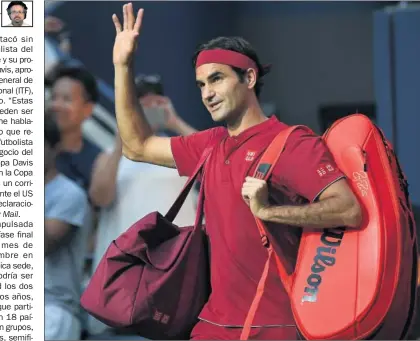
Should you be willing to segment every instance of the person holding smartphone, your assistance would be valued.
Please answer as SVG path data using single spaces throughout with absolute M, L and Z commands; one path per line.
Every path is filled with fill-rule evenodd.
M 144 109 L 147 118 L 154 132 L 160 135 L 165 129 L 184 136 L 198 132 L 182 119 L 177 113 L 169 97 L 165 96 L 161 79 L 159 75 L 144 75 L 140 74 L 136 78 L 135 82 L 137 99 L 139 103 Z M 122 145 L 119 133 L 117 133 L 113 150 L 104 155 L 95 167 L 96 175 L 93 179 L 89 191 L 89 195 L 94 204 L 99 207 L 107 207 L 112 204 L 115 197 L 117 182 L 117 176 L 118 170 L 122 163 L 129 163 L 128 159 L 122 158 Z

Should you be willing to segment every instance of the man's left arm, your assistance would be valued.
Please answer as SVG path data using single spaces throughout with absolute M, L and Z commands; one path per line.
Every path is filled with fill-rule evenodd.
M 271 185 L 278 190 L 281 186 L 289 191 L 289 196 L 305 197 L 309 203 L 301 205 L 291 205 L 277 206 L 269 203 L 269 190 L 265 181 L 249 177 L 244 182 L 242 190 L 242 196 L 249 205 L 253 214 L 262 220 L 274 222 L 299 227 L 322 228 L 329 228 L 342 226 L 353 227 L 359 227 L 362 220 L 361 208 L 355 195 L 349 186 L 344 175 L 338 168 L 331 154 L 322 139 L 306 129 L 297 129 L 290 136 L 280 159 L 273 171 L 271 179 Z
M 248 177 L 245 183 L 242 192 L 243 197 L 247 200 L 254 215 L 262 220 L 299 227 L 318 228 L 330 228 L 344 226 L 356 228 L 360 226 L 362 218 L 361 209 L 357 200 L 344 178 L 340 179 L 329 186 L 323 191 L 316 202 L 303 205 L 288 205 L 280 206 L 270 205 L 268 201 L 268 189 L 265 181 Z

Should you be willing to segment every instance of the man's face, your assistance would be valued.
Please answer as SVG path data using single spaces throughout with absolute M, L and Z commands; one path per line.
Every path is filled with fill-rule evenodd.
M 56 81 L 53 86 L 51 99 L 48 110 L 54 114 L 58 126 L 61 132 L 66 132 L 79 129 L 86 118 L 91 115 L 93 108 L 93 103 L 87 100 L 87 98 L 83 84 L 79 81 L 64 76 Z
M 210 113 L 214 121 L 218 122 L 234 120 L 247 106 L 248 90 L 246 82 L 241 83 L 239 78 L 235 71 L 230 66 L 221 64 L 212 63 L 202 65 L 196 69 L 196 82 L 201 91 L 202 101 Z
M 24 18 L 24 9 L 22 6 L 18 5 L 15 5 L 10 8 L 10 17 L 13 25 L 17 26 L 22 25 Z

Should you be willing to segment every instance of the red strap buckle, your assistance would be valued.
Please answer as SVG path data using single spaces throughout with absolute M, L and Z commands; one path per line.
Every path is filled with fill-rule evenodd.
M 269 244 L 269 243 L 268 239 L 266 235 L 262 235 L 261 238 L 262 243 L 264 247 L 268 248 Z

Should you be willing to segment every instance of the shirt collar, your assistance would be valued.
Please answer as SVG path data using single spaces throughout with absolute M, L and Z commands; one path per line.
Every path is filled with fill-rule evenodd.
M 274 115 L 269 118 L 263 122 L 249 128 L 245 130 L 239 134 L 235 136 L 230 136 L 228 135 L 227 139 L 233 139 L 239 142 L 244 141 L 255 135 L 263 132 L 264 131 L 269 129 L 275 125 L 280 124 L 280 123 L 275 115 Z

